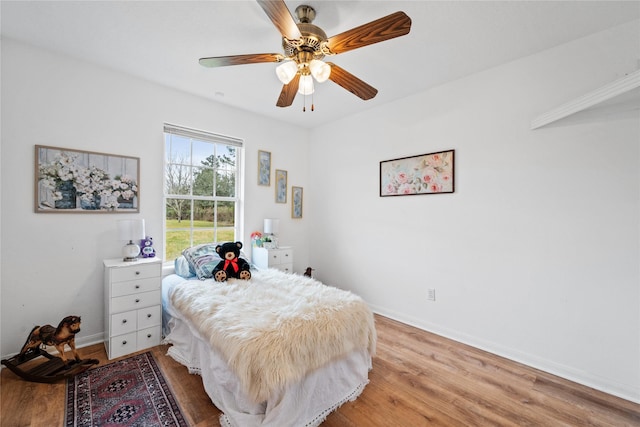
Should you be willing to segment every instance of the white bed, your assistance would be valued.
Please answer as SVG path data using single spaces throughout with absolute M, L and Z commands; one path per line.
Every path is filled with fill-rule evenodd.
M 352 293 L 324 285 L 310 278 L 269 269 L 254 271 L 250 281 L 232 279 L 223 283 L 195 278 L 187 279 L 174 274 L 163 278 L 163 326 L 166 343 L 172 344 L 167 353 L 194 373 L 201 375 L 205 389 L 212 401 L 222 412 L 221 426 L 248 427 L 260 426 L 285 427 L 317 426 L 334 410 L 347 401 L 355 400 L 366 386 L 376 339 L 373 315 L 364 302 Z

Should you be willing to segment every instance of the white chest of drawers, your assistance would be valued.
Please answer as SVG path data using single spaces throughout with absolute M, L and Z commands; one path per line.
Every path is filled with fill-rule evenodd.
M 256 267 L 260 269 L 275 268 L 288 273 L 293 273 L 293 247 L 282 247 L 275 249 L 268 249 L 257 247 L 252 249 L 253 262 Z
M 162 316 L 161 311 L 161 289 L 162 261 L 157 258 L 149 258 L 131 262 L 125 262 L 120 259 L 112 259 L 104 260 L 105 321 L 105 336 L 104 340 L 107 356 L 111 359 L 160 344 Z

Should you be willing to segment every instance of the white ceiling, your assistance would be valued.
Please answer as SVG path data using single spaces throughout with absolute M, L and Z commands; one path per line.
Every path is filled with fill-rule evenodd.
M 282 53 L 280 35 L 258 4 L 253 1 L 1 1 L 0 6 L 2 36 L 14 39 L 99 64 L 219 102 L 304 127 L 314 127 L 433 87 L 635 19 L 640 19 L 640 1 L 317 1 L 285 1 L 292 13 L 299 4 L 309 4 L 317 10 L 315 23 L 331 36 L 402 9 L 412 20 L 411 32 L 406 36 L 337 55 L 330 60 L 378 89 L 376 99 L 363 101 L 330 81 L 317 85 L 314 97 L 315 111 L 302 112 L 303 96 L 298 95 L 290 108 L 275 107 L 282 86 L 275 75 L 275 63 L 256 64 L 210 69 L 197 64 L 200 57 L 258 53 Z

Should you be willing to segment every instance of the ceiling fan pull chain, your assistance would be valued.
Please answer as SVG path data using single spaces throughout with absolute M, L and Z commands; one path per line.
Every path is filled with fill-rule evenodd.
M 311 97 L 311 110 L 313 113 L 314 109 L 314 96 L 312 92 Z
M 306 112 L 306 95 L 303 95 L 303 112 Z

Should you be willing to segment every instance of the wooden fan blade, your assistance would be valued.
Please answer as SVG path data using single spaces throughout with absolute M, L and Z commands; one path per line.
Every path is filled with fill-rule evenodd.
M 368 100 L 374 98 L 377 94 L 378 90 L 356 77 L 342 68 L 332 63 L 328 62 L 326 63 L 331 66 L 331 72 L 329 78 L 331 80 L 345 89 L 364 100 Z
M 216 57 L 200 58 L 199 62 L 202 66 L 209 67 L 216 67 L 238 65 L 272 62 L 279 62 L 283 60 L 283 55 L 272 53 L 266 54 L 252 54 L 228 56 Z
M 256 0 L 276 27 L 283 37 L 289 40 L 299 40 L 302 36 L 297 26 L 295 21 L 285 3 L 284 0 Z
M 411 24 L 411 19 L 403 12 L 399 11 L 379 19 L 357 27 L 337 35 L 329 38 L 326 45 L 333 54 L 337 54 L 405 35 L 410 32 Z
M 288 84 L 284 85 L 281 92 L 276 105 L 279 107 L 286 107 L 291 106 L 293 102 L 297 92 L 299 85 L 300 74 L 298 72 L 294 77 Z

